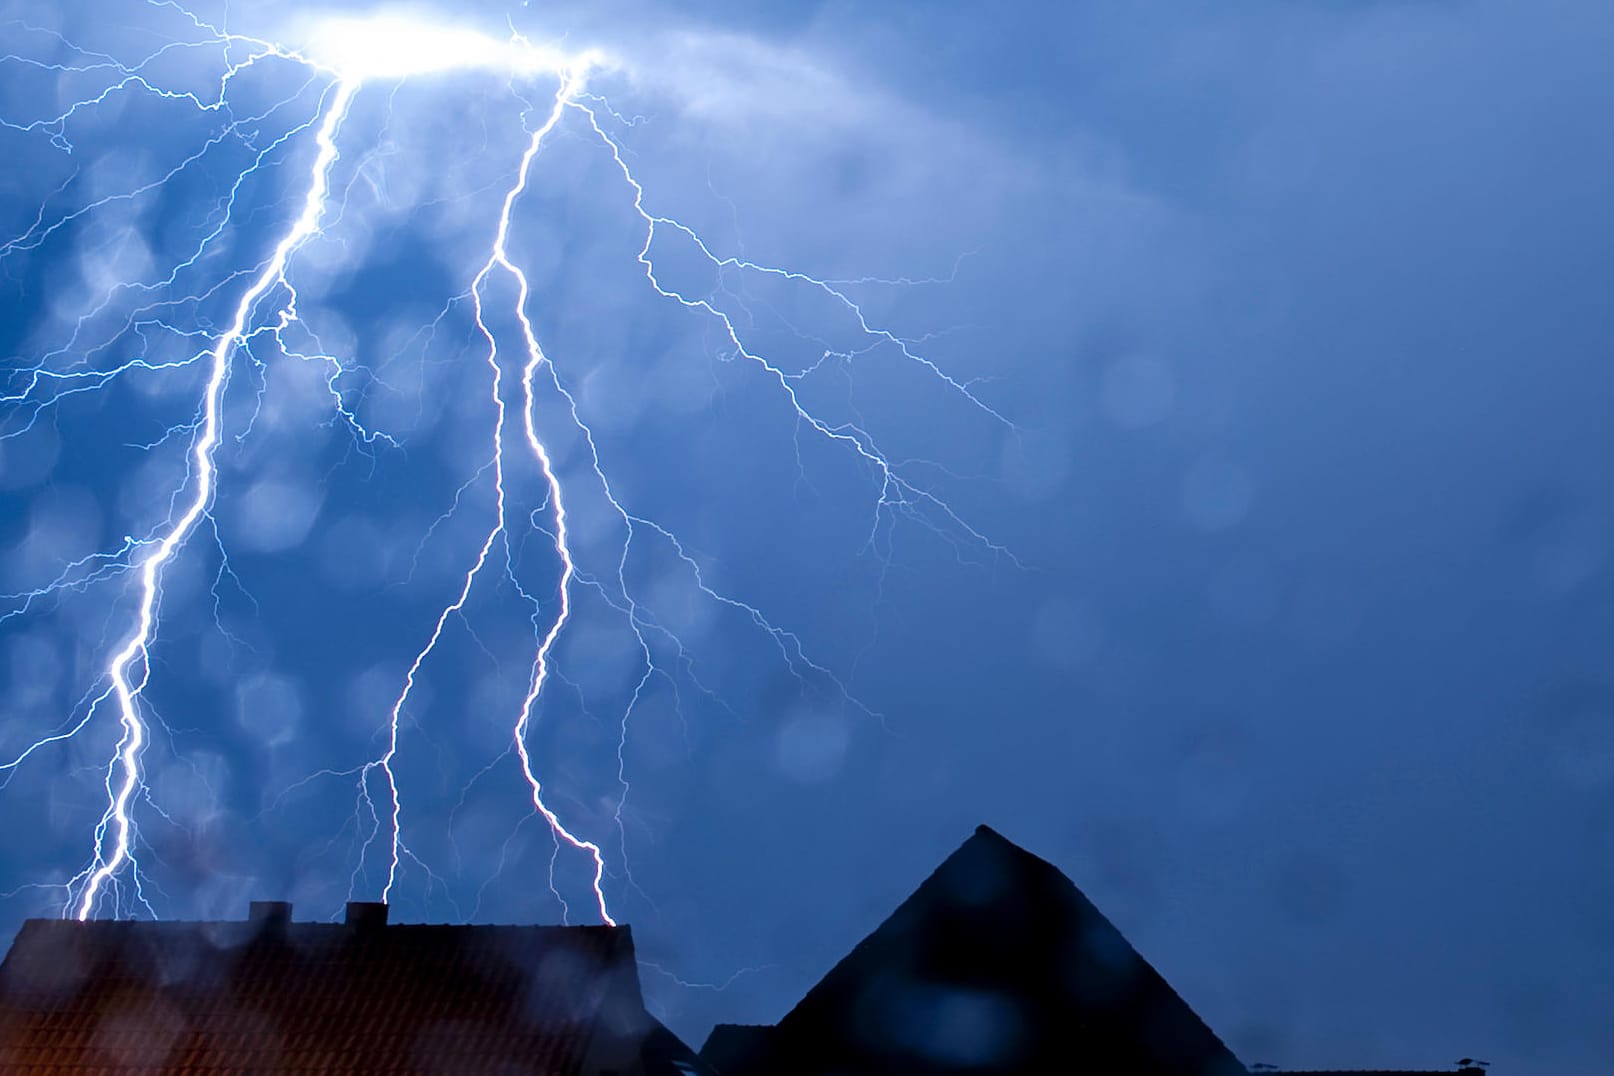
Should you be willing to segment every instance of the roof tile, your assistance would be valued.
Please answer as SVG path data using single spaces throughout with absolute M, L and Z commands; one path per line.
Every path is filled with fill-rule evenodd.
M 644 1012 L 628 928 L 398 925 L 375 927 L 306 923 L 196 923 L 29 920 L 0 968 L 0 1071 L 15 1073 L 109 1074 L 160 1071 L 194 1076 L 251 1071 L 294 1073 L 471 1071 L 559 1076 L 585 1072 L 585 1061 L 600 1051 L 656 1035 L 664 1052 L 671 1036 Z

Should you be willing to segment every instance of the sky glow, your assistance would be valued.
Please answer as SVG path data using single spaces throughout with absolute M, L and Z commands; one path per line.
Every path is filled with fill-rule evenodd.
M 438 19 L 383 12 L 361 17 L 335 15 L 319 18 L 308 25 L 305 43 L 297 49 L 311 61 L 350 80 L 389 80 L 459 71 L 479 71 L 531 78 L 571 71 L 584 73 L 603 62 L 603 54 L 594 49 L 573 55 L 513 34 L 502 40 L 471 28 Z

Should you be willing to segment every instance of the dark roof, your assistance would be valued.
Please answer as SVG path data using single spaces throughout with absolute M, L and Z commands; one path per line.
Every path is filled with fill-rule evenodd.
M 385 925 L 384 912 L 351 914 L 348 924 L 292 923 L 272 912 L 253 921 L 210 923 L 28 920 L 0 968 L 0 1072 L 76 1073 L 157 1071 L 202 1074 L 230 1072 L 451 1072 L 559 1074 L 700 1072 L 687 1048 L 645 1012 L 628 927 L 582 927 Z
M 771 1031 L 719 1028 L 701 1053 L 724 1076 L 800 1073 L 1002 1074 L 1084 1070 L 1124 1072 L 1134 1076 L 1244 1076 L 1246 1068 L 1061 871 L 983 826 L 939 866 L 891 916 L 847 955 Z
M 773 1025 L 752 1025 L 718 1024 L 711 1031 L 701 1049 L 700 1057 L 719 1073 L 748 1073 L 765 1059 L 774 1029 Z

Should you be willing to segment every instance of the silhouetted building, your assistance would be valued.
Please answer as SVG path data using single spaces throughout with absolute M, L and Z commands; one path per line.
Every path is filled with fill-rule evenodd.
M 1056 867 L 982 826 L 879 926 L 826 974 L 776 1026 L 716 1026 L 700 1054 L 721 1076 L 998 1076 L 1087 1072 L 1107 1076 L 1243 1076 L 1248 1070 L 1093 904 Z
M 0 1072 L 59 1073 L 463 1073 L 553 1076 L 657 1076 L 707 1072 L 692 1052 L 645 1011 L 629 928 L 388 925 L 385 904 L 350 904 L 344 924 L 292 923 L 288 904 L 255 902 L 246 922 L 198 923 L 28 920 L 0 968 Z
M 891 916 L 847 955 L 774 1028 L 715 1028 L 701 1053 L 722 1075 L 907 1073 L 914 1074 L 1093 1072 L 1162 1076 L 1243 1076 L 1247 1069 L 1061 871 L 983 826 L 936 870 Z
M 164 1073 L 451 1073 L 550 1076 L 1039 1076 L 1056 1073 L 1144 1076 L 1330 1076 L 1322 1071 L 1244 1065 L 1061 871 L 982 826 L 774 1026 L 718 1025 L 697 1056 L 645 1011 L 629 928 L 388 925 L 386 905 L 351 903 L 344 924 L 292 923 L 290 904 L 256 902 L 246 922 L 192 923 L 28 920 L 0 967 L 0 1073 L 61 1074 Z M 1463 1060 L 1457 1074 L 1483 1076 L 1483 1063 Z M 1406 1070 L 1376 1070 L 1351 1076 L 1425 1076 Z

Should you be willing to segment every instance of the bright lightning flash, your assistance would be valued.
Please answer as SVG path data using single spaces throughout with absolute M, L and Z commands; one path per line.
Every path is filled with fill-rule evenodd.
M 479 70 L 528 78 L 550 75 L 582 76 L 604 62 L 604 54 L 594 51 L 574 55 L 515 36 L 501 41 L 472 29 L 390 14 L 381 14 L 365 18 L 333 17 L 313 21 L 304 32 L 305 44 L 296 50 L 314 64 L 350 81 L 395 80 L 413 76 Z
M 918 345 L 875 323 L 851 297 L 850 285 L 715 252 L 692 228 L 648 208 L 649 198 L 609 120 L 617 117 L 588 88 L 589 76 L 611 65 L 605 56 L 392 15 L 312 20 L 284 43 L 224 33 L 167 0 L 148 0 L 154 11 L 179 12 L 199 36 L 182 47 L 211 46 L 224 60 L 216 97 L 164 86 L 154 74 L 177 41 L 132 62 L 75 47 L 57 35 L 27 28 L 31 40 L 49 39 L 64 61 L 5 55 L 0 61 L 101 82 L 53 117 L 0 119 L 12 137 L 39 138 L 72 153 L 75 121 L 120 93 L 145 93 L 206 112 L 231 112 L 232 83 L 257 64 L 280 63 L 321 88 L 317 114 L 266 144 L 228 129 L 254 150 L 250 165 L 236 176 L 222 217 L 187 255 L 150 279 L 116 281 L 60 344 L 0 371 L 0 443 L 19 435 L 75 395 L 105 391 L 130 374 L 205 368 L 195 420 L 168 433 L 189 438 L 184 477 L 172 491 L 171 511 L 155 531 L 63 565 L 50 581 L 13 596 L 0 621 L 33 615 L 41 605 L 126 577 L 132 580 L 133 617 L 81 703 L 58 729 L 0 764 L 0 782 L 43 750 L 77 736 L 105 708 L 114 711 L 122 734 L 105 770 L 106 806 L 95 831 L 88 865 L 68 883 L 64 912 L 82 919 L 121 907 L 125 880 L 143 903 L 136 807 L 152 800 L 141 766 L 154 729 L 144 694 L 153 676 L 165 574 L 200 532 L 218 533 L 211 514 L 224 473 L 216 457 L 228 440 L 246 438 L 251 429 L 227 430 L 226 393 L 255 339 L 271 339 L 287 357 L 327 363 L 333 415 L 367 448 L 399 445 L 394 436 L 363 424 L 338 382 L 357 360 L 304 354 L 289 344 L 297 315 L 297 255 L 341 213 L 338 181 L 343 125 L 364 88 L 454 72 L 490 72 L 517 86 L 554 81 L 547 106 L 529 109 L 525 144 L 479 266 L 449 307 L 469 308 L 487 375 L 487 464 L 472 481 L 490 481 L 493 512 L 455 590 L 431 622 L 382 723 L 379 753 L 352 768 L 321 772 L 355 778 L 362 843 L 351 878 L 358 889 L 374 842 L 384 842 L 385 880 L 378 895 L 388 901 L 409 861 L 436 877 L 404 841 L 408 820 L 396 762 L 418 677 L 487 575 L 512 584 L 531 608 L 533 650 L 520 705 L 507 727 L 533 816 L 543 818 L 556 842 L 588 858 L 595 915 L 613 924 L 606 891 L 613 877 L 603 836 L 585 837 L 546 801 L 529 735 L 557 672 L 558 645 L 574 618 L 581 587 L 622 618 L 633 639 L 639 670 L 630 698 L 618 715 L 616 848 L 626 857 L 622 812 L 629 790 L 624 755 L 632 717 L 653 677 L 678 678 L 657 654 L 670 649 L 687 682 L 695 683 L 685 642 L 655 616 L 630 580 L 630 562 L 647 543 L 675 559 L 703 599 L 761 632 L 797 681 L 831 685 L 845 704 L 860 706 L 844 684 L 756 605 L 709 585 L 701 563 L 675 530 L 627 503 L 609 477 L 598 441 L 566 379 L 543 350 L 530 279 L 510 247 L 510 235 L 546 144 L 564 128 L 600 147 L 621 177 L 622 205 L 643 232 L 637 260 L 650 292 L 716 327 L 730 355 L 755 365 L 794 415 L 797 429 L 851 454 L 871 480 L 870 550 L 884 525 L 899 516 L 990 557 L 1011 557 L 884 451 L 865 424 L 815 413 L 799 389 L 814 370 L 790 371 L 752 344 L 728 292 L 688 293 L 668 283 L 652 255 L 662 235 L 689 244 L 714 272 L 780 281 L 810 290 L 846 312 L 863 351 L 889 350 L 1004 427 L 1008 419 L 918 351 Z M 313 145 L 294 214 L 260 263 L 215 275 L 188 292 L 178 284 L 210 266 L 231 221 L 236 192 L 269 158 L 304 135 Z M 587 452 L 586 481 L 610 518 L 592 522 L 617 532 L 613 556 L 588 569 L 573 539 L 572 496 L 540 427 L 541 397 L 558 403 Z M 0 264 L 46 247 L 66 225 L 153 190 L 212 152 L 221 135 L 157 182 L 66 207 L 48 198 L 29 227 L 0 245 Z M 105 361 L 113 338 L 132 331 L 207 343 L 186 359 Z M 548 596 L 530 594 L 517 579 L 511 540 L 537 535 L 551 546 L 558 572 Z M 514 467 L 540 480 L 543 499 L 537 509 L 515 512 L 509 480 Z M 205 298 L 239 289 L 222 329 L 185 313 Z M 99 327 L 102 313 L 132 292 L 151 299 L 109 330 Z M 251 118 L 253 128 L 292 106 L 294 93 Z M 519 422 L 508 413 L 519 398 Z

